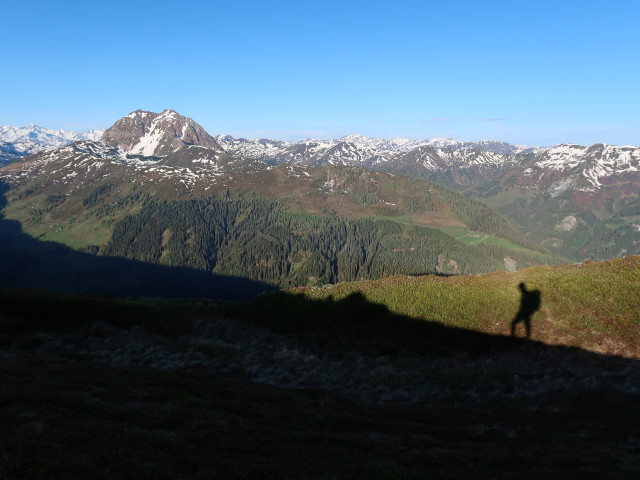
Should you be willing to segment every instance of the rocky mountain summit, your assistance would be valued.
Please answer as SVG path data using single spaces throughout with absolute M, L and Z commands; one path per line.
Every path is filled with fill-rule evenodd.
M 201 126 L 191 119 L 180 115 L 172 110 L 164 110 L 161 114 L 137 110 L 122 118 L 104 132 L 100 141 L 117 148 L 130 155 L 146 157 L 165 157 L 182 149 L 189 146 L 199 146 L 223 153 L 223 150 L 213 137 L 206 132 Z

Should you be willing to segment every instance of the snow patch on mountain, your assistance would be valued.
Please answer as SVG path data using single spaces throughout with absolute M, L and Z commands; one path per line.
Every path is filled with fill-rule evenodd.
M 154 129 L 147 133 L 140 139 L 138 143 L 133 146 L 128 152 L 134 155 L 153 156 L 156 150 L 159 146 L 164 136 L 164 132 L 159 129 Z

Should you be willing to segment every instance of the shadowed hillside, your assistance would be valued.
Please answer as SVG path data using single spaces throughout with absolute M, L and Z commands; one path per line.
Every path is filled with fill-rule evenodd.
M 150 264 L 139 261 L 114 257 L 99 257 L 79 252 L 58 243 L 39 241 L 23 233 L 19 222 L 5 219 L 0 213 L 0 286 L 30 288 L 59 292 L 135 296 L 176 297 L 197 297 L 233 300 L 251 298 L 263 292 L 276 289 L 270 285 L 237 277 L 215 275 L 199 270 L 181 267 L 170 267 Z M 6 187 L 0 186 L 0 210 L 4 205 Z
M 386 306 L 370 302 L 362 294 L 352 293 L 340 299 L 310 300 L 304 296 L 279 293 L 248 304 L 60 296 L 4 290 L 0 318 L 0 377 L 4 386 L 0 391 L 0 477 L 9 479 L 114 478 L 268 478 L 393 478 L 488 479 L 517 477 L 522 479 L 637 478 L 640 447 L 636 431 L 640 385 L 638 361 L 456 328 L 391 312 Z

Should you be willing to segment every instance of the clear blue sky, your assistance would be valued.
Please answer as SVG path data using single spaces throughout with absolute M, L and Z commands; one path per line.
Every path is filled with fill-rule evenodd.
M 286 139 L 327 138 L 355 132 L 366 136 L 424 138 L 449 135 L 463 140 L 494 139 L 533 145 L 600 142 L 640 145 L 640 1 L 475 1 L 371 2 L 351 1 L 293 2 L 285 1 L 165 2 L 140 0 L 116 2 L 4 2 L 2 9 L 0 80 L 0 124 L 19 126 L 33 123 L 46 127 L 78 130 L 106 127 L 135 109 L 160 111 L 168 107 L 196 120 L 212 134 Z

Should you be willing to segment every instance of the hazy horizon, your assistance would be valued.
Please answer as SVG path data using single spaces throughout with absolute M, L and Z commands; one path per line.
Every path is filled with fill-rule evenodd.
M 420 138 L 416 137 L 400 136 L 368 136 L 360 133 L 354 132 L 332 136 L 328 135 L 310 136 L 301 136 L 290 138 L 271 135 L 271 133 L 277 134 L 281 132 L 260 131 L 256 132 L 249 132 L 254 135 L 236 134 L 229 132 L 212 132 L 205 129 L 210 134 L 215 137 L 219 135 L 229 135 L 237 139 L 263 140 L 264 139 L 278 141 L 292 142 L 311 141 L 315 140 L 322 141 L 335 140 L 350 136 L 361 136 L 371 139 L 381 139 L 389 141 L 399 139 L 417 141 L 425 141 L 438 139 L 449 140 L 454 140 L 464 143 L 472 143 L 486 141 L 504 142 L 516 146 L 523 146 L 535 148 L 544 148 L 564 144 L 572 144 L 589 146 L 593 144 L 584 143 L 561 142 L 554 144 L 541 145 L 527 144 L 519 144 L 507 141 L 500 138 L 468 138 L 433 136 Z M 103 127 L 94 127 L 86 128 L 79 124 L 77 128 L 56 128 L 50 127 L 36 123 L 31 123 L 26 125 L 0 125 L 0 127 L 4 127 L 27 128 L 33 126 L 56 131 L 68 131 L 81 133 L 85 133 L 91 130 L 105 130 L 113 124 Z M 636 145 L 628 144 L 613 144 L 606 142 L 595 142 L 594 144 L 600 143 L 608 144 L 619 147 L 629 147 L 640 148 L 640 144 Z M 194 119 L 198 124 L 197 119 Z

